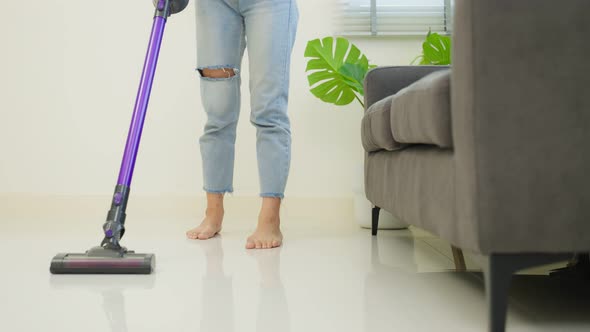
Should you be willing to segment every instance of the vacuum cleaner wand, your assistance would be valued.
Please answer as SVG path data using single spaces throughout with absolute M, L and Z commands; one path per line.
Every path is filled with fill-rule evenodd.
M 163 36 L 166 20 L 169 14 L 169 1 L 161 0 L 157 4 L 151 35 L 136 100 L 120 170 L 118 180 L 113 197 L 111 207 L 108 213 L 106 222 L 103 226 L 105 236 L 101 246 L 107 246 L 114 249 L 120 248 L 119 242 L 125 231 L 124 224 L 126 216 L 125 212 L 136 159 L 137 155 L 153 82 L 160 48 Z
M 139 273 L 148 274 L 152 272 L 155 266 L 155 256 L 151 254 L 137 254 L 121 246 L 120 242 L 125 232 L 126 209 L 129 196 L 131 183 L 145 118 L 148 105 L 167 18 L 172 14 L 182 11 L 188 5 L 188 0 L 155 0 L 154 4 L 156 8 L 149 43 L 128 135 L 117 183 L 103 229 L 104 237 L 99 247 L 95 247 L 89 250 L 84 254 L 59 254 L 53 258 L 50 268 L 51 273 L 57 274 L 66 273 Z

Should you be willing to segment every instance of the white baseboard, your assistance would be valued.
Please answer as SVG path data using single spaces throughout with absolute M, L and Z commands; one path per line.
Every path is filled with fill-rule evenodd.
M 110 207 L 111 196 L 86 196 L 15 194 L 0 194 L 0 223 L 15 220 L 38 218 L 50 219 L 61 218 L 104 218 Z M 205 199 L 201 196 L 150 196 L 132 195 L 129 201 L 127 214 L 136 217 L 154 219 L 170 218 L 179 219 L 200 219 L 205 209 Z M 336 221 L 350 223 L 354 218 L 352 197 L 289 197 L 283 201 L 282 218 L 320 220 L 327 222 Z M 226 218 L 251 219 L 257 217 L 260 206 L 260 198 L 255 196 L 234 196 L 228 195 L 225 200 Z

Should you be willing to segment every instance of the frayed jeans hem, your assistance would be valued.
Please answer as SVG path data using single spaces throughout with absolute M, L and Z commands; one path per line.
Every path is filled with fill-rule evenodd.
M 209 194 L 224 194 L 229 193 L 229 194 L 233 193 L 233 189 L 219 190 L 212 190 L 207 188 L 203 188 L 204 191 Z
M 284 194 L 280 193 L 262 193 L 261 192 L 260 197 L 265 198 L 278 198 L 282 199 L 284 198 Z

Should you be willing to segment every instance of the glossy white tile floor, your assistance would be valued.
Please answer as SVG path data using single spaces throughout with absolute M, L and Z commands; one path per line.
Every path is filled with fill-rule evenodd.
M 2 331 L 252 331 L 337 331 L 341 332 L 384 331 L 485 331 L 486 308 L 481 277 L 478 273 L 455 273 L 444 242 L 418 231 L 381 231 L 376 239 L 366 230 L 357 229 L 350 221 L 300 220 L 284 220 L 286 241 L 282 249 L 264 251 L 246 251 L 243 246 L 252 221 L 230 217 L 222 236 L 208 241 L 192 241 L 184 239 L 184 230 L 194 222 L 188 219 L 129 220 L 125 244 L 139 252 L 155 252 L 157 256 L 157 272 L 150 276 L 50 276 L 48 267 L 51 257 L 58 252 L 80 252 L 97 243 L 99 235 L 102 211 L 91 211 L 92 220 L 47 217 L 32 219 L 16 217 L 2 220 L 0 291 L 0 322 Z M 537 275 L 519 276 L 514 279 L 508 331 L 590 331 L 590 291 Z

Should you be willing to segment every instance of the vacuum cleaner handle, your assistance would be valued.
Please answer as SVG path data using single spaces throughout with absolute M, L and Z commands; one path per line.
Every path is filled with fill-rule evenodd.
M 102 228 L 105 236 L 100 246 L 116 250 L 120 248 L 119 242 L 125 231 L 124 224 L 126 216 L 125 212 L 129 196 L 129 192 L 147 109 L 149 101 L 163 35 L 167 19 L 171 15 L 182 11 L 188 5 L 188 0 L 154 0 L 155 10 L 152 29 L 139 86 L 132 118 L 116 187 L 106 221 Z

